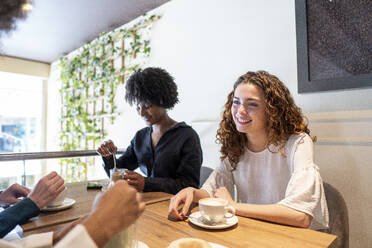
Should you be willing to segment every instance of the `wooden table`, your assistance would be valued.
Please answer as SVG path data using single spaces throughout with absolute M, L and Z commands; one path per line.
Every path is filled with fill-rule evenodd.
M 168 220 L 167 216 L 169 200 L 163 201 L 147 206 L 143 214 L 139 219 L 136 227 L 138 240 L 145 242 L 150 248 L 167 247 L 171 241 L 181 238 L 188 237 L 200 238 L 207 241 L 223 245 L 233 248 L 264 247 L 283 247 L 287 248 L 294 247 L 327 247 L 335 240 L 336 236 L 303 228 L 298 228 L 275 224 L 238 216 L 238 224 L 227 229 L 221 230 L 209 230 L 198 227 L 187 221 L 174 221 Z M 193 212 L 198 210 L 193 208 Z
M 238 216 L 238 224 L 227 229 L 221 230 L 211 230 L 203 229 L 192 224 L 187 221 L 172 221 L 167 218 L 169 200 L 172 195 L 160 192 L 152 192 L 150 193 L 143 193 L 143 198 L 146 203 L 145 211 L 136 223 L 136 233 L 137 239 L 144 242 L 151 248 L 158 248 L 167 247 L 171 241 L 181 238 L 188 237 L 200 238 L 207 241 L 223 245 L 230 248 L 249 247 L 283 247 L 287 248 L 296 247 L 327 247 L 332 243 L 336 236 L 307 229 L 291 227 L 283 225 L 275 224 Z M 43 213 L 38 217 L 22 226 L 25 236 L 35 233 L 54 231 L 64 227 L 70 224 L 70 222 L 89 213 L 91 205 L 98 190 L 86 190 L 85 183 L 79 183 L 68 185 L 67 197 L 75 199 L 76 203 L 73 207 L 67 210 L 57 212 Z M 197 211 L 197 207 L 193 211 Z
M 66 184 L 67 190 L 67 197 L 75 200 L 76 202 L 73 207 L 65 210 L 53 212 L 43 212 L 37 217 L 33 218 L 25 224 L 21 225 L 25 236 L 35 233 L 37 233 L 57 230 L 75 220 L 88 214 L 90 211 L 93 201 L 95 197 L 101 190 L 87 190 L 86 187 L 87 182 L 81 182 L 79 183 Z M 173 196 L 163 192 L 152 192 L 150 193 L 142 193 L 142 199 L 145 201 L 146 205 L 152 204 L 161 201 L 168 200 Z M 108 181 L 106 180 L 101 181 L 101 183 L 108 183 Z

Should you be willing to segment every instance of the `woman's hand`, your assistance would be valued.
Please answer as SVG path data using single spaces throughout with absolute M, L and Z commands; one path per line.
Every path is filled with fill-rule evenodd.
M 107 140 L 109 141 L 105 141 L 97 150 L 97 154 L 98 152 L 102 157 L 106 158 L 111 156 L 115 153 L 117 152 L 117 148 L 114 144 L 112 140 Z
M 194 199 L 194 191 L 197 189 L 190 187 L 184 189 L 179 192 L 174 196 L 171 198 L 168 212 L 168 216 L 175 219 L 179 220 L 183 220 L 184 217 L 187 216 L 190 206 Z M 184 205 L 181 212 L 178 211 L 179 205 L 181 204 L 184 203 Z
M 214 197 L 219 198 L 221 198 L 227 200 L 231 206 L 234 202 L 235 203 L 232 198 L 228 190 L 224 187 L 221 187 L 217 189 L 214 195 Z
M 137 191 L 140 192 L 144 190 L 145 182 L 145 180 L 143 176 L 133 171 L 127 170 L 125 170 L 126 174 L 124 175 L 124 179 L 128 181 L 126 182 L 133 187 L 136 188 Z

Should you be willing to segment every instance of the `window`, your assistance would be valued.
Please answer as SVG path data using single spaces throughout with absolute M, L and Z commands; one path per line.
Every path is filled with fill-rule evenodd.
M 42 129 L 43 103 L 43 80 L 40 78 L 10 73 L 0 72 L 0 153 L 27 152 L 36 152 L 41 151 L 43 134 Z M 28 185 L 32 185 L 35 178 L 40 176 L 41 172 L 41 166 L 40 161 L 17 161 L 13 162 L 0 162 L 0 188 L 5 188 L 9 185 L 15 182 L 22 183 L 23 181 Z M 24 163 L 27 163 L 27 173 L 24 173 Z

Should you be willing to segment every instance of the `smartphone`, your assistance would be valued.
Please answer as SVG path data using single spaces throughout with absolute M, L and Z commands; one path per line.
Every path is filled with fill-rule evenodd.
M 103 187 L 101 183 L 92 181 L 90 182 L 88 182 L 87 185 L 87 189 L 102 189 L 102 187 Z

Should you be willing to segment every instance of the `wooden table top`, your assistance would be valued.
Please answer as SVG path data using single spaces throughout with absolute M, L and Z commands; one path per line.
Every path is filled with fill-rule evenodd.
M 33 218 L 28 222 L 22 225 L 21 226 L 26 236 L 33 233 L 37 233 L 47 231 L 52 231 L 58 229 L 57 227 L 62 224 L 71 222 L 77 219 L 86 215 L 90 212 L 93 201 L 95 197 L 101 190 L 87 190 L 86 187 L 87 182 L 80 182 L 78 183 L 66 184 L 67 190 L 67 195 L 66 197 L 74 199 L 77 202 L 70 208 L 65 210 L 53 212 L 43 212 L 37 217 Z M 166 200 L 170 199 L 172 195 L 162 192 L 147 192 L 142 194 L 142 198 L 147 205 Z M 108 181 L 104 179 L 103 183 Z
M 168 211 L 169 201 L 172 195 L 160 192 L 150 192 L 148 193 L 143 193 L 143 198 L 146 203 L 145 211 L 136 223 L 136 238 L 145 243 L 151 248 L 167 247 L 172 241 L 181 238 L 190 237 L 199 238 L 231 248 L 248 247 L 283 247 L 287 248 L 296 247 L 327 247 L 335 240 L 336 236 L 303 228 L 298 228 L 266 222 L 238 216 L 238 224 L 232 227 L 221 230 L 211 230 L 200 228 L 187 221 L 173 221 L 168 219 L 167 215 Z M 88 214 L 95 196 L 100 190 L 86 190 L 86 183 L 77 183 L 68 186 L 67 197 L 75 199 L 76 203 L 72 208 L 57 212 L 51 212 L 43 213 L 38 217 L 22 226 L 25 236 L 36 233 L 58 230 L 68 225 L 74 220 Z M 195 208 L 191 212 L 199 210 Z
M 221 230 L 209 230 L 198 227 L 187 221 L 172 221 L 167 218 L 169 200 L 147 206 L 143 214 L 138 220 L 136 225 L 137 239 L 144 242 L 151 248 L 166 247 L 174 240 L 187 237 L 201 238 L 207 241 L 233 248 L 262 247 L 302 247 L 327 247 L 335 240 L 336 236 L 308 229 L 285 226 L 238 216 L 238 224 L 232 227 Z M 193 211 L 197 211 L 197 207 Z

